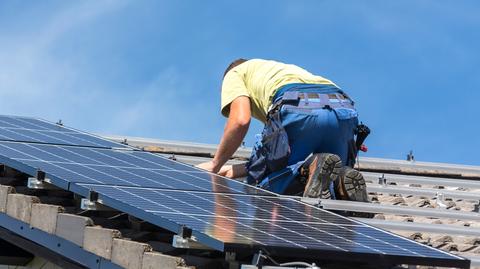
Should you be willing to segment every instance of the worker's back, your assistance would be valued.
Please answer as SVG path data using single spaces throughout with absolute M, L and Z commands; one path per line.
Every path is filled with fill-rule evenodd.
M 294 65 L 269 60 L 255 59 L 251 59 L 239 65 L 228 71 L 224 78 L 222 86 L 222 92 L 221 107 L 223 116 L 228 116 L 228 106 L 233 100 L 239 96 L 246 96 L 250 97 L 252 108 L 252 116 L 264 122 L 266 121 L 266 116 L 268 109 L 271 104 L 271 99 L 277 90 L 281 87 L 288 84 L 295 83 L 324 84 L 334 84 L 330 80 L 312 74 L 304 69 Z

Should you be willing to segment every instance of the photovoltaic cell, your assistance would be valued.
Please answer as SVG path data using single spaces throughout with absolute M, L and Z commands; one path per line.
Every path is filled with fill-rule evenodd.
M 40 119 L 35 119 L 26 117 L 10 116 L 0 116 L 0 141 L 16 141 L 51 144 L 68 145 L 72 145 L 88 147 L 115 148 L 126 148 L 126 146 L 119 143 L 113 142 L 60 125 L 51 123 Z

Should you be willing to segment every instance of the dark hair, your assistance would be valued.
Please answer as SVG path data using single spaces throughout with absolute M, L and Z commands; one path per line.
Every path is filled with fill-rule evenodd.
M 247 59 L 246 59 L 241 58 L 237 59 L 230 64 L 225 71 L 223 77 L 225 77 L 225 76 L 228 72 L 229 71 L 235 67 L 247 61 Z

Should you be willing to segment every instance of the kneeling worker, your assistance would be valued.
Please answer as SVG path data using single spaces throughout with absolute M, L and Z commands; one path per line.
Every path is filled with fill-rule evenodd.
M 247 176 L 247 182 L 280 194 L 301 194 L 306 197 L 368 201 L 364 179 L 360 173 L 352 168 L 359 148 L 365 137 L 363 131 L 369 129 L 362 125 L 358 125 L 357 113 L 352 100 L 330 80 L 314 75 L 299 67 L 274 61 L 258 59 L 238 59 L 230 64 L 224 74 L 221 95 L 221 113 L 228 118 L 220 144 L 212 161 L 200 164 L 198 167 L 223 176 L 234 178 Z M 245 165 L 224 165 L 230 158 L 241 144 L 249 128 L 251 116 L 265 123 L 261 141 L 255 145 L 249 162 Z

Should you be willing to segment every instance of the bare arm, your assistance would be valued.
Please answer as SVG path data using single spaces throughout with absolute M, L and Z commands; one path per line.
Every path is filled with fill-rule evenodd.
M 218 173 L 221 168 L 230 158 L 238 148 L 242 142 L 248 130 L 251 119 L 250 100 L 248 96 L 239 96 L 230 105 L 230 111 L 229 115 L 220 144 L 216 152 L 214 159 L 210 162 L 197 165 L 201 168 L 214 173 Z

